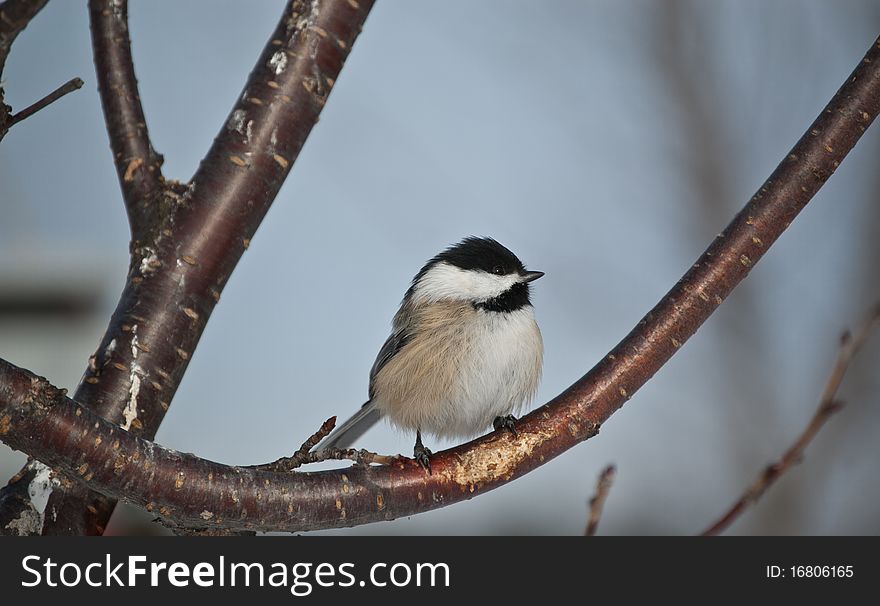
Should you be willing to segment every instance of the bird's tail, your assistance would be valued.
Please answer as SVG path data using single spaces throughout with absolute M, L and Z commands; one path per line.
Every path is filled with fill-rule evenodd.
M 372 400 L 364 404 L 354 415 L 339 426 L 313 448 L 314 452 L 330 448 L 348 448 L 379 420 L 380 416 L 375 404 Z

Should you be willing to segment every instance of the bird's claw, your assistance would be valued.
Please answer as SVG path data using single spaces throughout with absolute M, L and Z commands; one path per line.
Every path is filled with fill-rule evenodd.
M 416 442 L 414 447 L 413 456 L 414 460 L 422 466 L 430 475 L 431 473 L 430 458 L 433 454 L 431 450 L 425 447 L 422 442 L 420 431 L 417 431 L 416 436 Z
M 414 460 L 426 470 L 430 475 L 432 472 L 430 462 L 430 458 L 433 454 L 431 450 L 421 445 L 416 445 L 413 456 Z
M 517 419 L 514 415 L 497 416 L 493 422 L 493 426 L 495 430 L 505 429 L 509 431 L 514 437 L 518 437 L 518 433 L 515 426 Z

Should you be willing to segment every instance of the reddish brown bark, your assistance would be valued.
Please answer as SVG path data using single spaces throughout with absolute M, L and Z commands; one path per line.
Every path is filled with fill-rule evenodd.
M 150 227 L 155 228 L 161 219 L 160 202 L 165 190 L 161 167 L 164 158 L 153 149 L 149 136 L 134 69 L 128 25 L 128 0 L 89 0 L 89 11 L 93 52 L 100 97 L 114 161 L 132 234 L 131 247 L 133 251 L 148 243 L 143 240 L 156 240 L 156 234 L 149 234 Z
M 372 0 L 321 0 L 317 2 L 290 0 L 224 125 L 190 183 L 165 182 L 160 173 L 161 158 L 151 147 L 139 99 L 129 47 L 126 2 L 90 1 L 96 68 L 112 149 L 132 230 L 132 256 L 127 282 L 109 326 L 73 397 L 98 415 L 127 428 L 132 434 L 152 439 L 158 429 L 223 288 L 289 172 L 320 113 L 372 5 Z M 77 486 L 54 491 L 49 504 L 54 515 L 46 518 L 44 534 L 101 534 L 116 502 Z

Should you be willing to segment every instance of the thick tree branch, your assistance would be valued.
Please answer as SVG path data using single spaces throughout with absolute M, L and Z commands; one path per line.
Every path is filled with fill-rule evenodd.
M 222 290 L 275 197 L 319 115 L 371 7 L 373 0 L 290 0 L 230 114 L 190 183 L 185 186 L 168 182 L 158 198 L 149 199 L 158 176 L 158 161 L 149 145 L 130 60 L 124 2 L 95 0 L 90 3 L 98 73 L 107 72 L 100 85 L 114 155 L 130 216 L 132 199 L 139 205 L 132 219 L 132 259 L 126 285 L 107 330 L 73 397 L 99 415 L 137 435 L 151 438 L 157 431 Z M 101 534 L 116 502 L 96 493 L 88 493 L 78 485 L 53 491 L 43 533 Z
M 793 443 L 777 461 L 767 466 L 736 502 L 715 522 L 700 534 L 704 536 L 720 534 L 728 527 L 750 506 L 757 502 L 766 491 L 783 474 L 802 460 L 804 451 L 828 420 L 843 407 L 843 403 L 835 399 L 836 395 L 852 359 L 857 354 L 872 331 L 880 322 L 880 305 L 877 305 L 853 337 L 849 332 L 843 335 L 835 363 L 823 389 L 817 410 L 804 430 Z
M 403 460 L 388 466 L 356 466 L 348 469 L 309 473 L 272 473 L 222 465 L 160 447 L 118 427 L 59 394 L 46 383 L 7 363 L 0 364 L 0 438 L 104 493 L 149 509 L 174 526 L 293 531 L 353 525 L 410 515 L 468 499 L 521 476 L 589 437 L 667 362 L 745 276 L 825 182 L 880 112 L 880 43 L 879 39 L 821 114 L 752 199 L 674 287 L 598 365 L 560 395 L 523 418 L 517 425 L 518 437 L 499 431 L 433 456 L 431 476 L 413 461 Z M 200 191 L 221 208 L 234 213 L 235 201 L 247 200 L 244 176 L 272 162 L 262 150 L 267 140 L 259 137 L 261 153 L 248 156 L 215 148 L 208 158 L 218 175 L 205 175 L 196 188 L 182 224 L 192 226 L 202 205 L 195 202 Z M 268 111 L 265 101 L 235 108 L 228 130 L 217 139 L 243 148 L 251 138 L 238 130 L 240 119 Z M 200 239 L 196 267 L 232 245 L 231 239 L 206 242 Z M 150 324 L 144 325 L 145 344 L 151 353 L 171 331 L 156 334 Z M 274 91 L 273 85 L 249 86 L 243 98 Z M 300 87 L 311 95 L 319 90 L 317 77 Z M 200 306 L 206 285 L 200 282 L 191 295 Z M 221 183 L 231 184 L 236 196 L 217 188 Z M 193 322 L 202 317 L 203 307 L 195 306 Z M 180 258 L 162 253 L 163 264 Z M 186 288 L 194 288 L 187 273 Z
M 160 195 L 163 189 L 163 178 L 161 172 L 163 157 L 154 150 L 150 140 L 134 70 L 128 24 L 127 0 L 89 0 L 89 9 L 93 51 L 99 90 L 112 151 L 132 234 L 132 250 L 148 237 L 149 226 L 155 226 Z

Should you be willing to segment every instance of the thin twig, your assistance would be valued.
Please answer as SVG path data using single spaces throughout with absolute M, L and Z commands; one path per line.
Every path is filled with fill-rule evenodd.
M 310 450 L 332 431 L 336 423 L 336 415 L 326 420 L 318 430 L 308 438 L 294 454 L 290 457 L 284 457 L 279 459 L 272 463 L 249 466 L 254 469 L 272 471 L 290 471 L 299 467 L 306 462 Z
M 861 348 L 871 331 L 880 324 L 880 305 L 876 305 L 854 337 L 848 331 L 842 335 L 841 342 L 835 363 L 822 391 L 818 408 L 805 429 L 779 460 L 767 466 L 736 502 L 715 522 L 702 532 L 703 536 L 717 535 L 723 531 L 751 505 L 755 503 L 780 476 L 802 460 L 804 451 L 831 416 L 843 407 L 843 403 L 836 399 L 836 393 L 845 375 L 851 361 Z
M 607 466 L 601 473 L 597 481 L 596 492 L 589 502 L 589 514 L 588 523 L 585 532 L 586 537 L 595 535 L 605 502 L 613 483 L 616 473 L 616 469 L 613 464 Z
M 2 78 L 6 62 L 13 43 L 17 37 L 27 26 L 30 22 L 44 7 L 48 0 L 6 0 L 0 4 L 0 141 L 2 141 L 12 125 L 12 108 L 4 100 L 5 93 Z
M 329 460 L 351 460 L 362 465 L 368 465 L 372 463 L 387 465 L 397 461 L 398 457 L 377 454 L 363 449 L 340 449 L 334 448 L 311 452 L 313 448 L 335 428 L 336 416 L 325 421 L 319 430 L 307 439 L 297 451 L 290 457 L 283 457 L 271 463 L 248 466 L 246 468 L 264 471 L 281 472 L 290 472 L 303 465 Z
M 26 119 L 32 115 L 66 95 L 82 87 L 84 83 L 83 80 L 77 77 L 70 80 L 36 102 L 11 116 L 7 124 L 10 127 Z
M 364 449 L 343 449 L 331 448 L 316 452 L 309 462 L 317 462 L 327 460 L 351 460 L 358 464 L 363 465 L 377 464 L 382 465 L 391 465 L 399 462 L 406 458 L 399 455 L 383 455 Z

